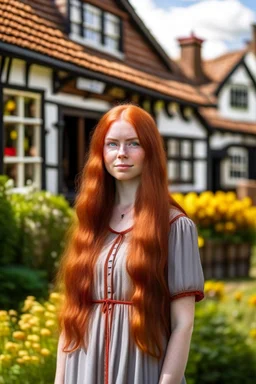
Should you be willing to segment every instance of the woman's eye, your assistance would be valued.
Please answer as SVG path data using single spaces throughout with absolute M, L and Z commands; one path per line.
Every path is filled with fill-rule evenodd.
M 141 145 L 137 142 L 131 142 L 130 145 L 135 147 Z
M 111 147 L 115 147 L 117 144 L 114 142 L 110 142 L 106 144 Z

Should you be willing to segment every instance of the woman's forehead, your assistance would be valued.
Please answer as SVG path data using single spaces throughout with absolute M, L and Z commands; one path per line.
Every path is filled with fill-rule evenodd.
M 111 125 L 106 135 L 106 138 L 115 138 L 120 139 L 130 137 L 134 138 L 138 137 L 137 133 L 133 125 L 128 122 L 124 120 L 118 120 L 111 124 Z

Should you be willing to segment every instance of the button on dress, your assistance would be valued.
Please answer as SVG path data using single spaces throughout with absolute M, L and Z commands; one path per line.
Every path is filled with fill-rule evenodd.
M 57 360 L 57 368 L 65 354 L 64 373 L 64 384 L 158 384 L 165 353 L 160 361 L 142 352 L 134 342 L 130 334 L 129 317 L 132 305 L 131 300 L 131 281 L 126 269 L 126 261 L 127 251 L 132 232 L 132 227 L 124 231 L 118 232 L 111 229 L 96 264 L 93 294 L 94 308 L 89 327 L 89 340 L 87 350 L 81 348 L 71 353 L 66 354 L 62 353 Z M 204 279 L 199 254 L 196 227 L 191 220 L 173 208 L 170 213 L 169 249 L 168 260 L 168 284 L 172 300 L 193 294 L 198 302 L 203 298 Z M 165 339 L 164 350 L 165 351 L 169 340 Z M 61 384 L 57 377 L 54 384 Z M 185 384 L 185 376 L 180 383 Z M 61 376 L 59 368 L 57 375 Z

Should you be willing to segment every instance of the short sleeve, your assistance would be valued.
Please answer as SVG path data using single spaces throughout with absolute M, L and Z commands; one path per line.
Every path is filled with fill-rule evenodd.
M 198 246 L 198 236 L 196 227 L 192 220 L 191 220 L 185 216 L 177 218 L 173 223 L 172 221 L 169 234 L 168 253 L 168 284 L 171 296 L 171 300 L 186 296 L 195 296 L 195 300 L 198 301 L 202 300 L 204 296 L 204 277 L 200 257 Z

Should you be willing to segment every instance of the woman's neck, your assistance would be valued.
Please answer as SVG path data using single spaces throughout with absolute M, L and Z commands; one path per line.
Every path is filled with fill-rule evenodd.
M 125 207 L 136 204 L 135 203 L 137 190 L 139 185 L 139 181 L 135 180 L 124 181 L 120 181 L 116 180 L 116 196 L 115 205 L 122 206 L 120 207 Z

